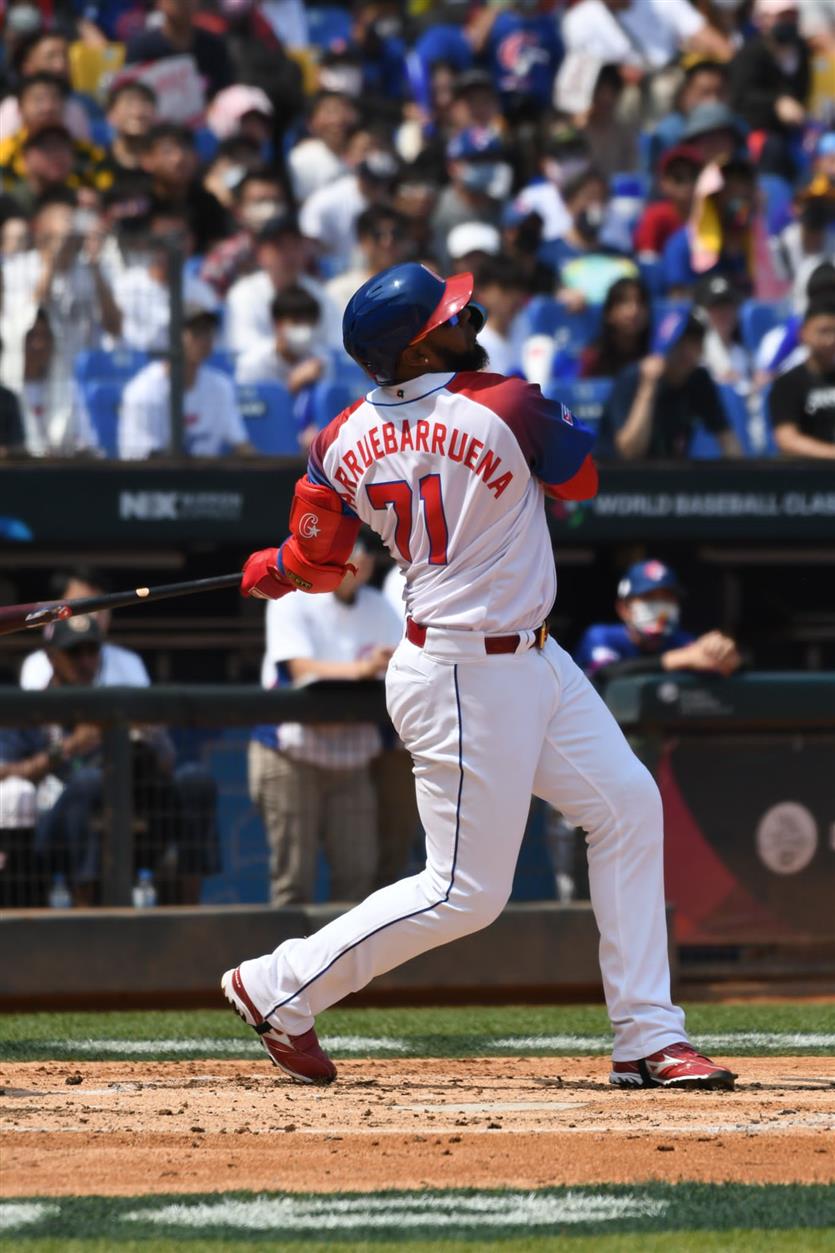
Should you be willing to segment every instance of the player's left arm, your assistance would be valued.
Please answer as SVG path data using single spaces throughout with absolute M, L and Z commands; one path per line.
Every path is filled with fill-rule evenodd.
M 261 550 L 251 555 L 244 566 L 241 588 L 242 595 L 275 600 L 294 590 L 316 593 L 330 592 L 339 586 L 347 570 L 352 569 L 348 561 L 360 527 L 360 520 L 323 478 L 314 482 L 310 474 L 317 474 L 311 463 L 307 474 L 297 481 L 290 513 L 290 534 L 280 547 Z
M 598 474 L 590 452 L 596 439 L 594 433 L 577 420 L 566 406 L 543 396 L 538 386 L 517 380 L 507 380 L 508 384 L 515 384 L 512 407 L 512 426 L 532 472 L 542 482 L 546 495 L 566 500 L 588 500 L 596 494 L 598 486 Z

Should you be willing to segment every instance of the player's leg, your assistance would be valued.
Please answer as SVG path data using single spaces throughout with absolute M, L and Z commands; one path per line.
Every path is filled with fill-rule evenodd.
M 372 890 L 378 855 L 376 798 L 367 766 L 349 770 L 329 770 L 323 817 L 324 844 L 331 876 L 330 895 L 334 901 L 359 902 Z
M 270 853 L 271 904 L 280 906 L 310 902 L 313 897 L 320 822 L 320 795 L 316 767 L 297 761 L 254 739 L 249 747 L 249 786 L 251 798 L 260 811 L 266 830 Z
M 672 1043 L 686 1039 L 683 1012 L 671 1003 L 663 875 L 663 820 L 660 797 L 652 777 L 631 750 L 614 718 L 583 673 L 554 641 L 548 641 L 542 660 L 558 677 L 561 698 L 546 732 L 534 782 L 534 792 L 560 809 L 567 819 L 587 832 L 591 898 L 600 933 L 600 962 L 607 1004 L 615 1034 L 614 1057 L 617 1061 L 643 1058 Z
M 509 896 L 545 726 L 556 703 L 556 680 L 542 675 L 536 659 L 529 654 L 439 661 L 408 644 L 400 645 L 386 679 L 389 707 L 397 732 L 414 757 L 418 809 L 426 834 L 427 864 L 423 872 L 382 889 L 308 938 L 289 940 L 270 955 L 242 963 L 239 974 L 258 1010 L 292 1036 L 307 1032 L 315 1015 L 378 975 L 427 950 L 487 925 L 499 914 Z

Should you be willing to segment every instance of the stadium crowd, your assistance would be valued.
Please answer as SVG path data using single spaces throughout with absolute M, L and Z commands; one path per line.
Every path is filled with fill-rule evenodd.
M 0 159 L 2 273 L 0 454 L 147 457 L 170 449 L 171 355 L 182 352 L 184 452 L 202 456 L 296 451 L 367 383 L 341 350 L 340 317 L 349 295 L 371 272 L 404 258 L 442 270 L 472 269 L 490 320 L 483 337 L 495 370 L 523 375 L 600 427 L 600 453 L 623 460 L 787 454 L 833 457 L 835 447 L 835 0 L 354 0 L 344 5 L 282 0 L 7 0 L 4 6 Z M 176 336 L 169 318 L 173 285 L 178 286 Z M 793 381 L 769 393 L 770 384 L 789 367 Z

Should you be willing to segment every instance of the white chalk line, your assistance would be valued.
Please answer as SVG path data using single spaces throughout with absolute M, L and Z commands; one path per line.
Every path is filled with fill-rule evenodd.
M 0 1231 L 8 1231 L 40 1222 L 47 1218 L 52 1218 L 60 1212 L 60 1207 L 56 1205 L 37 1202 L 0 1202 Z
M 826 1049 L 835 1048 L 835 1033 L 728 1032 L 700 1035 L 694 1042 L 697 1047 L 710 1051 L 731 1051 L 738 1048 L 779 1049 Z M 600 1036 L 560 1034 L 505 1037 L 492 1041 L 492 1048 L 522 1051 L 538 1051 L 549 1050 L 560 1051 L 575 1050 L 582 1053 L 605 1053 L 611 1049 L 611 1040 Z
M 238 1055 L 242 1053 L 264 1056 L 263 1047 L 257 1039 L 236 1039 L 204 1037 L 149 1040 L 103 1039 L 86 1039 L 74 1041 L 39 1041 L 38 1049 L 66 1053 L 115 1053 L 126 1056 L 156 1056 L 163 1053 L 185 1054 L 189 1053 Z M 359 1054 L 374 1052 L 406 1053 L 410 1050 L 407 1042 L 400 1039 L 351 1035 L 322 1037 L 321 1045 L 338 1053 Z

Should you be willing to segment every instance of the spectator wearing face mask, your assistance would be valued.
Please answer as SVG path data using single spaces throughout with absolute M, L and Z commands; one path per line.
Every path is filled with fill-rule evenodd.
M 674 571 L 658 560 L 651 559 L 636 563 L 629 568 L 618 585 L 615 607 L 620 622 L 594 625 L 585 630 L 575 653 L 576 663 L 598 684 L 629 675 L 692 670 L 726 676 L 733 674 L 742 663 L 735 640 L 718 630 L 713 630 L 697 638 L 680 626 L 682 590 Z
M 451 264 L 447 249 L 447 241 L 450 231 L 459 224 L 476 220 L 499 226 L 502 204 L 510 193 L 513 179 L 512 168 L 506 160 L 504 146 L 498 134 L 491 130 L 469 129 L 454 137 L 447 146 L 447 167 L 450 181 L 441 193 L 432 220 L 434 235 L 434 254 L 443 270 Z
M 287 209 L 287 191 L 281 179 L 269 167 L 260 166 L 245 173 L 232 192 L 232 216 L 238 229 L 231 237 L 216 244 L 206 256 L 200 270 L 200 280 L 210 285 L 219 297 L 223 298 L 238 279 L 254 272 L 257 267 L 256 234 L 266 223 Z
M 271 310 L 275 338 L 271 345 L 259 345 L 238 357 L 236 379 L 241 384 L 280 381 L 295 398 L 294 411 L 299 427 L 299 443 L 306 449 L 317 431 L 311 415 L 312 388 L 328 376 L 330 369 L 329 353 L 317 333 L 321 312 L 318 302 L 303 288 L 296 286 L 285 289 L 273 299 Z

